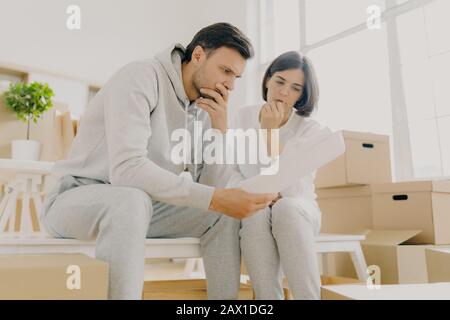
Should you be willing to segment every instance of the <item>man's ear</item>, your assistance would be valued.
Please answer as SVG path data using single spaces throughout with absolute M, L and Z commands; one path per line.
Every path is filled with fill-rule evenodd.
M 203 48 L 199 45 L 198 45 L 193 49 L 191 60 L 196 64 L 197 64 L 201 63 L 206 56 L 206 54 Z

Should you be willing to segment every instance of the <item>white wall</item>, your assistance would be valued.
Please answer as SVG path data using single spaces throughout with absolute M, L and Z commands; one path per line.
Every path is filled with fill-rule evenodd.
M 247 28 L 247 2 L 240 0 L 115 0 L 0 0 L 0 63 L 11 63 L 58 73 L 95 83 L 103 84 L 119 67 L 133 60 L 150 57 L 174 42 L 181 42 L 185 47 L 200 28 L 212 23 L 222 21 L 230 22 L 246 32 Z M 71 4 L 81 6 L 81 30 L 70 31 L 66 28 L 67 8 Z M 231 103 L 237 105 L 246 104 L 245 78 L 240 81 L 240 85 L 232 95 Z

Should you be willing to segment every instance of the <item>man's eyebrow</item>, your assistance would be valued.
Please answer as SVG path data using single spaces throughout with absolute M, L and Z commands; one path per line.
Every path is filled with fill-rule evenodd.
M 241 78 L 242 76 L 243 75 L 238 75 L 237 72 L 236 72 L 230 67 L 226 65 L 222 65 L 222 67 L 223 67 L 230 70 L 236 77 L 237 78 Z
M 305 86 L 299 83 L 293 83 L 293 85 L 301 87 Z M 278 75 L 275 77 L 279 78 L 284 81 L 288 81 L 282 77 Z

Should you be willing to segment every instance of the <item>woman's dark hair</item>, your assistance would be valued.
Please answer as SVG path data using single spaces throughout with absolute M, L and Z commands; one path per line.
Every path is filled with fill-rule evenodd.
M 211 54 L 213 51 L 221 47 L 226 47 L 237 50 L 243 58 L 246 60 L 254 56 L 254 51 L 250 40 L 236 27 L 228 23 L 216 23 L 200 30 L 186 48 L 185 54 L 182 62 L 188 62 L 191 60 L 193 51 L 197 46 L 201 46 L 207 53 L 207 55 Z
M 266 85 L 268 80 L 277 72 L 294 69 L 302 70 L 305 76 L 305 82 L 302 95 L 299 100 L 295 103 L 294 107 L 297 111 L 297 114 L 304 117 L 309 117 L 316 108 L 317 110 L 317 105 L 319 98 L 319 89 L 316 74 L 310 59 L 295 51 L 291 51 L 282 54 L 273 61 L 268 68 L 265 73 L 262 84 L 262 91 L 263 99 L 267 102 L 267 92 L 268 90 Z

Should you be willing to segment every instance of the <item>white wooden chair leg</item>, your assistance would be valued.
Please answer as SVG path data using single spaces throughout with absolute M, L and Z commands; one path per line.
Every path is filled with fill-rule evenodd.
M 16 234 L 15 227 L 16 223 L 17 207 L 17 203 L 18 199 L 16 199 L 16 200 L 12 205 L 11 213 L 10 217 L 8 221 L 8 231 L 11 235 Z
M 328 257 L 328 253 L 321 253 L 322 271 L 322 275 L 329 275 L 329 268 Z
M 18 197 L 18 193 L 16 189 L 13 189 L 9 195 L 6 206 L 4 210 L 4 212 L 1 218 L 0 219 L 0 233 L 4 235 L 8 234 L 10 230 L 14 232 L 14 227 L 11 228 L 11 224 L 8 224 L 8 228 L 9 229 L 5 230 L 6 225 L 10 219 L 12 215 L 16 215 L 16 206 Z
M 34 211 L 36 214 L 37 222 L 39 230 L 36 232 L 34 232 L 34 234 L 42 236 L 46 236 L 47 234 L 42 226 L 40 222 L 40 215 L 42 212 L 42 201 L 39 193 L 33 193 L 31 198 L 32 198 L 34 205 L 35 210 Z
M 3 197 L 0 203 L 0 220 L 1 218 L 5 212 L 6 207 L 9 200 L 11 191 L 9 191 L 9 188 L 7 184 L 6 186 L 5 184 Z
M 204 277 L 206 276 L 205 274 L 204 263 L 202 258 L 198 258 L 197 261 L 197 269 L 200 275 L 200 277 Z
M 42 201 L 40 193 L 40 185 L 42 181 L 42 177 L 40 176 L 34 176 L 31 182 L 31 197 L 33 201 L 34 206 L 37 220 L 38 230 L 38 231 L 33 234 L 41 236 L 46 234 L 43 230 L 43 229 L 40 222 L 40 217 L 42 213 Z
M 23 195 L 22 204 L 21 217 L 21 221 L 20 234 L 23 236 L 29 236 L 32 232 L 31 218 L 30 205 L 30 196 L 28 192 L 24 192 Z
M 191 259 L 187 259 L 186 262 L 184 270 L 184 275 L 187 277 L 191 277 L 193 273 L 195 270 L 196 262 L 197 262 L 195 258 L 189 258 Z
M 362 250 L 359 244 L 355 246 L 354 250 L 350 252 L 351 258 L 355 267 L 356 272 L 359 280 L 361 280 L 366 281 L 368 277 L 367 268 L 367 267 Z

